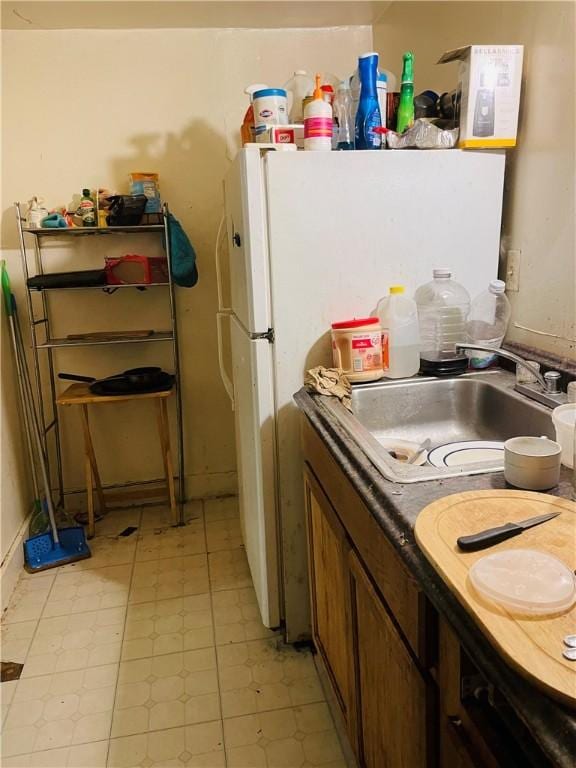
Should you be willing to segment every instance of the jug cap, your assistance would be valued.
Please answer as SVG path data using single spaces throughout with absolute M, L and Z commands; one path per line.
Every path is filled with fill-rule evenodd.
M 433 270 L 433 277 L 436 278 L 451 278 L 452 274 L 451 270 L 447 268 L 437 268 Z
M 403 285 L 392 285 L 394 286 L 390 286 L 389 291 L 390 295 L 400 294 L 404 294 L 405 289 Z

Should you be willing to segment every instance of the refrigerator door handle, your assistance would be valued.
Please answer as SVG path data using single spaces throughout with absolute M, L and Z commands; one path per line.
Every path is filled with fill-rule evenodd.
M 235 408 L 234 390 L 232 381 L 227 372 L 224 362 L 223 353 L 222 330 L 222 322 L 223 318 L 230 318 L 231 314 L 229 311 L 219 311 L 216 313 L 217 329 L 218 361 L 219 363 L 220 377 L 231 402 L 232 410 L 236 409 Z
M 218 308 L 218 312 L 227 313 L 231 313 L 233 310 L 229 307 L 223 307 L 223 294 L 222 287 L 220 255 L 220 242 L 222 237 L 222 233 L 225 229 L 226 219 L 226 214 L 224 213 L 221 218 L 218 229 L 215 245 L 215 262 L 217 286 Z

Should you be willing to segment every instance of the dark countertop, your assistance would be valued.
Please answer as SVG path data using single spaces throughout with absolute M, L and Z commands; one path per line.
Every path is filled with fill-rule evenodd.
M 462 644 L 479 669 L 498 689 L 526 726 L 548 759 L 561 768 L 574 768 L 576 761 L 576 715 L 541 692 L 506 664 L 432 567 L 415 542 L 413 529 L 416 518 L 422 509 L 435 500 L 450 494 L 466 491 L 507 488 L 502 472 L 430 481 L 403 485 L 387 481 L 323 404 L 327 398 L 307 392 L 303 387 L 295 396 L 295 402 L 317 432 L 348 478 L 434 606 L 450 623 L 458 635 Z M 560 485 L 551 494 L 569 499 L 572 490 L 571 471 L 563 468 Z

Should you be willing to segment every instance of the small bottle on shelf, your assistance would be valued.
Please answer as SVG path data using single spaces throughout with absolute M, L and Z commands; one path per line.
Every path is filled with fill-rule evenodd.
M 95 227 L 97 223 L 96 220 L 96 206 L 88 188 L 84 188 L 82 191 L 82 196 L 79 208 L 83 226 L 86 227 Z
M 396 130 L 398 134 L 402 133 L 414 123 L 414 54 L 410 52 L 406 52 L 403 56 L 403 68 L 401 82 L 401 88 Z

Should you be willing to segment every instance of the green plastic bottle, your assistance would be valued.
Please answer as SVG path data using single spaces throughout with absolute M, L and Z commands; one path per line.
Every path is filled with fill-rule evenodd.
M 80 203 L 80 213 L 84 227 L 92 227 L 96 226 L 96 211 L 94 201 L 90 194 L 90 190 L 87 188 L 82 189 L 82 197 Z
M 397 133 L 402 133 L 414 123 L 414 55 L 411 51 L 403 54 L 403 68 L 402 73 L 400 98 L 397 116 Z

